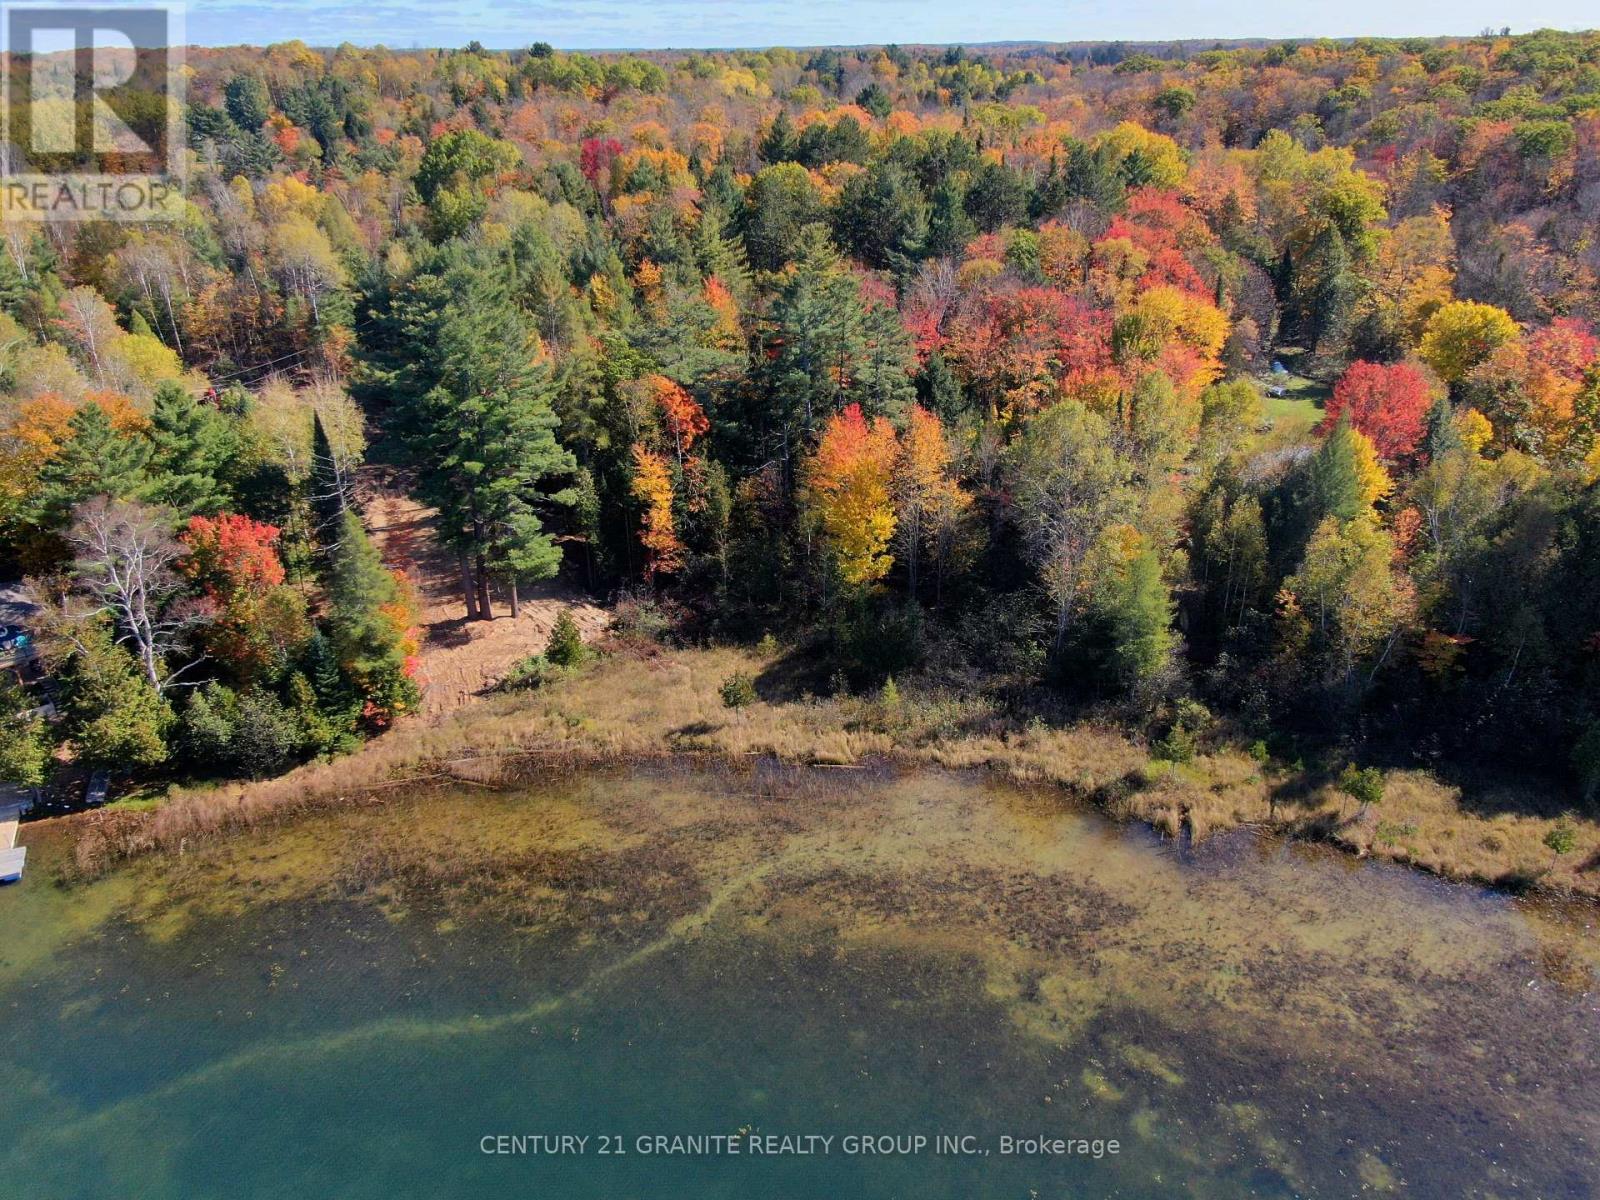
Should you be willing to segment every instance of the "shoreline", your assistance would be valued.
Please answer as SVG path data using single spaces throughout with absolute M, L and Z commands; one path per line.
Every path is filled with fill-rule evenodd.
M 774 666 L 751 651 L 719 649 L 614 654 L 542 690 L 487 697 L 440 717 L 411 719 L 346 759 L 311 763 L 276 779 L 178 790 L 148 810 L 110 809 L 51 818 L 71 824 L 77 874 L 93 878 L 125 858 L 181 850 L 186 844 L 344 804 L 380 804 L 395 788 L 448 786 L 506 789 L 538 781 L 549 771 L 673 764 L 736 769 L 763 760 L 802 769 L 944 768 L 981 770 L 999 781 L 1050 788 L 1117 821 L 1140 821 L 1168 837 L 1196 840 L 1233 828 L 1253 826 L 1293 839 L 1326 844 L 1354 857 L 1386 859 L 1448 880 L 1513 893 L 1600 903 L 1600 826 L 1577 820 L 1578 847 L 1561 862 L 1539 847 L 1553 820 L 1511 806 L 1486 817 L 1493 798 L 1474 794 L 1466 811 L 1461 793 L 1418 771 L 1389 772 L 1387 799 L 1366 811 L 1314 772 L 1268 767 L 1225 745 L 1183 764 L 1159 761 L 1124 732 L 1088 724 L 1017 727 L 990 712 L 986 728 L 979 700 L 946 696 L 911 696 L 891 712 L 875 701 L 852 697 L 775 699 L 736 709 L 723 708 L 717 691 L 728 670 Z

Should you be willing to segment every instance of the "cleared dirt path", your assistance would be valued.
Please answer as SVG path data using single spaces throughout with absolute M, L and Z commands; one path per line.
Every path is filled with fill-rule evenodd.
M 363 471 L 360 490 L 366 523 L 385 560 L 392 566 L 403 566 L 412 574 L 417 586 L 423 638 L 420 654 L 424 679 L 423 713 L 434 714 L 458 708 L 494 686 L 518 659 L 543 650 L 558 614 L 570 608 L 586 641 L 606 629 L 608 613 L 559 579 L 521 588 L 521 615 L 513 621 L 506 596 L 496 594 L 493 621 L 469 621 L 465 615 L 456 560 L 439 546 L 433 535 L 434 510 L 411 498 L 400 475 L 377 467 Z

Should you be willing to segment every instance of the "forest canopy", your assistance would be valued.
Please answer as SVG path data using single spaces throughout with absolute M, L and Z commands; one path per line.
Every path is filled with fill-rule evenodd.
M 363 458 L 403 470 L 461 566 L 463 615 L 489 620 L 527 584 L 563 572 L 597 594 L 635 593 L 688 640 L 792 638 L 838 687 L 872 687 L 921 669 L 1161 725 L 1180 704 L 1204 703 L 1261 739 L 1365 741 L 1402 757 L 1500 759 L 1557 771 L 1593 800 L 1600 768 L 1600 33 L 1136 47 L 883 48 L 591 55 L 553 51 L 314 49 L 300 43 L 192 52 L 185 110 L 191 185 L 180 221 L 143 225 L 7 222 L 0 261 L 0 555 L 35 600 L 60 723 L 25 727 L 88 764 L 261 776 L 348 746 L 417 705 L 416 616 L 406 562 L 383 562 L 360 518 Z

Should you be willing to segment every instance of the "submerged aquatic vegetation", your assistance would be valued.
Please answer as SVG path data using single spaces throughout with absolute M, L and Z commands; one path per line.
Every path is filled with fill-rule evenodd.
M 644 1126 L 664 1101 L 714 1116 L 708 1128 L 797 1129 L 843 1100 L 886 1127 L 932 1113 L 994 1134 L 1119 1137 L 1129 1154 L 1077 1182 L 1149 1194 L 1154 1173 L 1192 1181 L 1197 1195 L 1306 1194 L 1347 1176 L 1499 1181 L 1509 1192 L 1580 1160 L 1594 1112 L 1584 1100 L 1596 1038 L 1582 990 L 1592 986 L 1596 949 L 1580 924 L 1541 908 L 1244 830 L 1186 848 L 1107 821 L 1048 787 L 1015 787 L 978 772 L 828 769 L 761 762 L 704 769 L 677 760 L 492 790 L 437 781 L 377 805 L 323 808 L 287 825 L 192 843 L 182 855 L 145 856 L 71 889 L 40 888 L 32 921 L 60 939 L 26 978 L 57 1001 L 24 1010 L 50 1037 L 30 1038 L 20 1066 L 42 1080 L 75 1069 L 77 1040 L 90 1035 L 148 1076 L 111 1107 L 25 1123 L 24 1145 L 92 1173 L 95 1158 L 69 1152 L 115 1123 L 153 1131 L 292 1069 L 323 1109 L 360 1096 L 354 1128 L 399 1117 L 372 1093 L 401 1062 L 456 1100 L 435 1118 L 454 1131 L 579 1091 L 597 1121 Z M 135 1017 L 148 1038 L 193 1037 L 192 1006 L 207 1013 L 202 1043 L 149 1056 L 119 1048 Z M 1519 1131 L 1514 1148 L 1486 1159 L 1473 1139 L 1485 1120 Z M 321 1134 L 292 1127 L 317 1148 L 307 1166 L 323 1182 L 340 1176 Z M 1015 1182 L 1077 1179 L 1068 1167 L 1031 1165 Z M 152 998 L 124 1008 L 111 981 L 131 979 Z M 44 862 L 67 853 L 63 837 L 46 838 Z M 1312 1126 L 1298 1118 L 1308 1104 L 1326 1111 Z M 656 1194 L 692 1194 L 657 1178 Z

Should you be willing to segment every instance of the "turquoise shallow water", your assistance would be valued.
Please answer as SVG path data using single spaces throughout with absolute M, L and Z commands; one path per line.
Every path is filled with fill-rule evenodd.
M 9 950 L 0 957 L 0 1189 L 19 1197 L 726 1197 L 1591 1196 L 1597 1193 L 1596 1005 L 1583 922 L 1520 907 L 1508 899 L 1239 834 L 1186 854 L 1148 834 L 963 777 L 882 778 L 839 795 L 787 801 L 728 778 L 622 773 L 496 797 L 429 796 L 386 809 L 337 814 L 63 891 L 48 876 L 64 845 L 41 833 L 39 871 L 0 899 Z M 1002 1154 L 1005 1136 L 1118 1141 L 1119 1153 Z M 587 1137 L 581 1152 L 484 1154 L 497 1134 Z M 732 1136 L 744 1154 L 644 1153 L 673 1135 Z M 831 1138 L 826 1154 L 750 1154 L 751 1137 Z M 870 1148 L 846 1138 L 925 1137 Z M 433 848 L 413 859 L 402 826 Z M 940 1153 L 939 1135 L 969 1139 Z

